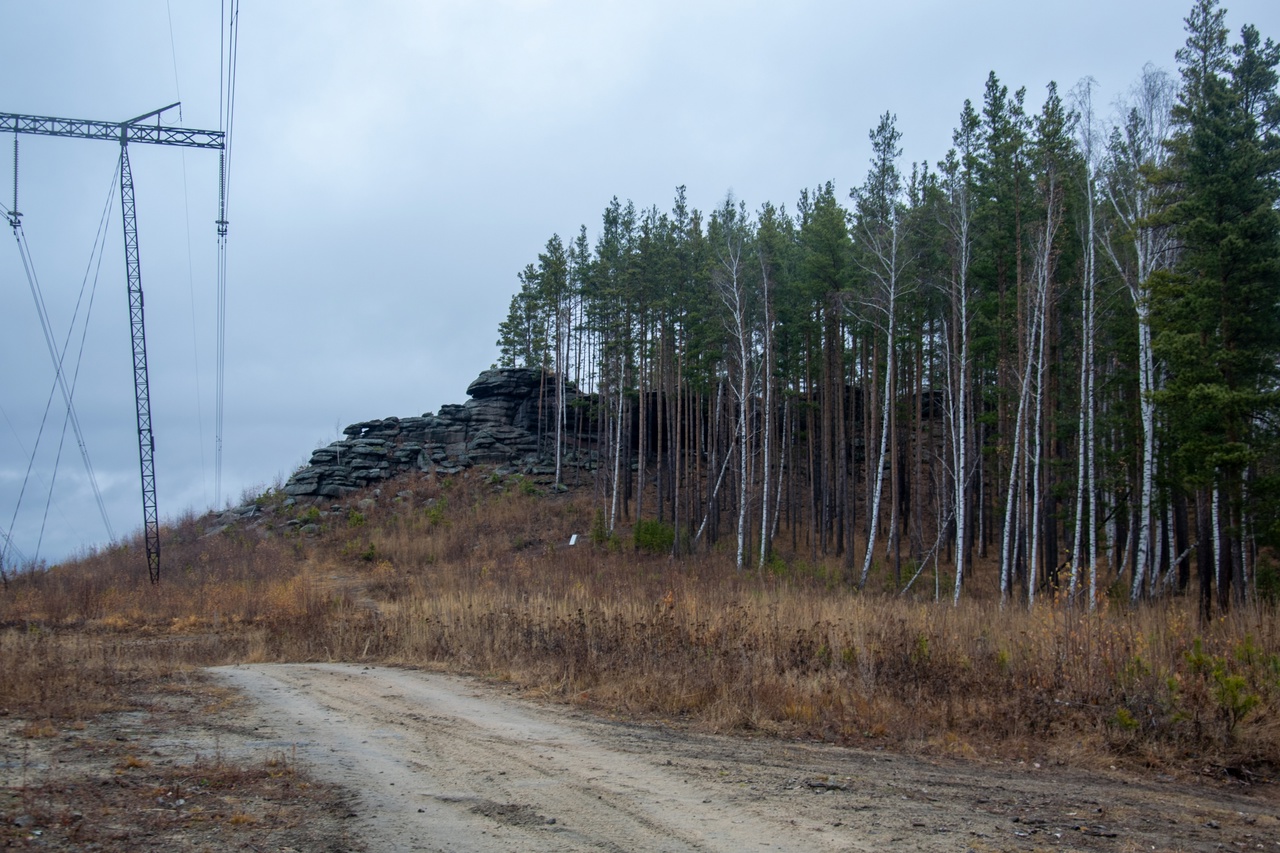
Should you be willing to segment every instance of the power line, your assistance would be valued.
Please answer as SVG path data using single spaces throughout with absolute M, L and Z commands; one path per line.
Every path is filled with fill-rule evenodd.
M 75 411 L 71 391 L 66 382 L 61 356 L 57 351 L 41 288 L 36 275 L 24 229 L 20 223 L 13 230 L 35 305 L 48 352 L 55 372 L 55 382 L 62 394 L 69 418 L 79 446 L 84 466 L 109 537 L 114 541 L 115 537 L 97 481 L 78 417 Z
M 73 396 L 78 384 L 79 371 L 82 364 L 88 330 L 105 251 L 107 224 L 114 196 L 118 171 L 114 169 L 97 230 L 68 330 L 67 337 L 63 344 L 60 360 L 65 360 L 66 354 L 89 280 L 89 273 L 93 271 L 93 285 L 89 292 L 89 301 L 86 307 L 79 348 L 77 353 L 71 384 L 71 391 Z M 73 412 L 68 410 L 61 433 L 52 476 L 49 486 L 35 556 L 38 560 L 43 539 L 66 434 L 66 428 Z M 108 523 L 108 533 L 114 540 L 114 536 Z M 93 260 L 96 254 L 97 260 L 96 267 Z
M 239 1 L 233 0 L 229 19 L 226 15 L 226 2 L 222 6 L 223 16 L 220 20 L 220 33 L 224 32 L 221 24 L 226 21 L 225 40 L 220 34 L 220 49 L 226 57 L 220 56 L 220 130 L 225 130 L 224 145 L 220 156 L 219 187 L 218 247 L 216 312 L 217 327 L 215 430 L 215 505 L 221 504 L 222 457 L 225 407 L 226 311 L 227 277 L 226 240 L 228 226 L 227 213 L 230 179 L 230 157 L 234 123 L 234 109 L 238 55 Z

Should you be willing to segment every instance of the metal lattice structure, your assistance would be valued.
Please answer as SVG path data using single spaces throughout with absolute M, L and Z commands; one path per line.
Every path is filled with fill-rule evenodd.
M 157 125 L 142 125 L 137 123 L 176 107 L 176 103 L 162 109 L 121 123 L 15 114 L 0 113 L 0 132 L 118 141 L 122 140 L 122 132 L 127 131 L 128 141 L 222 150 L 224 146 L 224 134 L 219 131 L 208 131 Z
M 122 213 L 132 346 L 134 383 L 143 505 L 145 543 L 149 576 L 153 584 L 158 582 L 160 570 L 159 518 L 155 484 L 154 443 L 151 417 L 142 284 L 134 189 L 128 151 L 128 142 L 225 150 L 225 134 L 220 131 L 195 130 L 160 125 L 161 114 L 180 105 L 176 103 L 123 122 L 110 122 L 0 113 L 0 132 L 117 141 L 121 147 L 120 168 Z M 219 234 L 225 234 L 224 205 L 220 202 Z M 152 117 L 156 119 L 156 125 L 141 124 Z

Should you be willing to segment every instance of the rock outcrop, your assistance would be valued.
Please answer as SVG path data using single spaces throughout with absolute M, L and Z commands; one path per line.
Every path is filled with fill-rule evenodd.
M 540 451 L 539 434 L 554 434 L 554 380 L 537 369 L 513 368 L 484 371 L 466 390 L 471 399 L 461 405 L 443 405 L 437 414 L 425 413 L 419 417 L 392 417 L 353 424 L 342 430 L 345 438 L 313 452 L 309 464 L 290 477 L 283 491 L 295 497 L 341 497 L 351 492 L 412 471 L 452 474 L 478 464 L 496 465 L 510 473 L 542 474 L 555 472 L 546 453 Z M 572 383 L 567 383 L 566 404 L 571 405 L 579 396 Z M 570 457 L 567 464 L 589 465 L 589 460 Z M 553 441 L 544 440 L 545 450 L 550 451 Z

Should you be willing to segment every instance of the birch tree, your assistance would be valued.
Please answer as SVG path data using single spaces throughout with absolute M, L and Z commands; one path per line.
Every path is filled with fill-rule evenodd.
M 875 465 L 875 483 L 871 504 L 868 509 L 868 541 L 858 585 L 860 589 L 865 587 L 873 559 L 883 491 L 885 462 L 895 463 L 888 449 L 896 406 L 896 342 L 899 305 L 909 289 L 904 273 L 909 257 L 904 245 L 902 180 L 898 165 L 903 150 L 898 146 L 902 135 L 896 128 L 896 116 L 886 111 L 870 135 L 873 152 L 870 171 L 863 186 L 851 193 L 855 206 L 855 241 L 860 250 L 855 256 L 870 285 L 860 304 L 879 317 L 885 336 L 885 359 L 880 438 Z M 898 495 L 892 495 L 889 531 L 891 551 L 898 537 Z
M 1149 290 L 1152 274 L 1171 267 L 1176 258 L 1172 230 L 1159 219 L 1161 192 L 1151 179 L 1168 166 L 1171 115 L 1176 89 L 1168 74 L 1148 63 L 1130 95 L 1123 123 L 1112 135 L 1107 154 L 1107 168 L 1103 188 L 1117 227 L 1103 233 L 1103 248 L 1108 259 L 1123 282 L 1137 319 L 1139 402 L 1142 441 L 1138 523 L 1135 532 L 1136 562 L 1131 588 L 1131 599 L 1136 600 L 1142 595 L 1147 574 L 1152 570 L 1152 527 L 1157 523 L 1155 504 L 1157 438 L 1155 416 L 1155 395 L 1159 388 L 1154 355 Z
M 754 383 L 756 378 L 754 301 L 750 291 L 748 254 L 750 250 L 751 224 L 743 202 L 735 203 L 731 193 L 712 217 L 709 228 L 716 264 L 713 280 L 716 292 L 726 311 L 726 324 L 736 361 L 737 377 L 731 388 L 737 404 L 735 430 L 739 467 L 738 515 L 735 566 L 740 571 L 745 568 L 749 501 L 751 493 L 748 462 L 751 451 L 750 425 Z
M 1081 335 L 1077 435 L 1077 473 L 1073 544 L 1068 586 L 1068 601 L 1073 604 L 1077 599 L 1087 530 L 1089 579 L 1089 610 L 1095 609 L 1097 597 L 1097 533 L 1098 529 L 1096 447 L 1096 302 L 1097 280 L 1096 258 L 1097 226 L 1096 220 L 1097 194 L 1095 179 L 1100 164 L 1097 140 L 1098 128 L 1093 102 L 1094 79 L 1087 78 L 1074 89 L 1073 98 L 1078 116 L 1077 141 L 1083 162 L 1085 223 L 1082 232 L 1085 243 L 1081 295 Z
M 959 125 L 953 135 L 954 148 L 942 165 L 943 185 L 946 196 L 942 218 L 950 239 L 951 264 L 950 284 L 952 331 L 949 335 L 948 384 L 947 388 L 955 533 L 955 563 L 953 603 L 958 605 L 965 576 L 968 547 L 968 496 L 971 465 L 970 450 L 972 440 L 971 361 L 971 305 L 969 276 L 973 246 L 974 192 L 974 168 L 979 120 L 971 102 L 966 101 Z

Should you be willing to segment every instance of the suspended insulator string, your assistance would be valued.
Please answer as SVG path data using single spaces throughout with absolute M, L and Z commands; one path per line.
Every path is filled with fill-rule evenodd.
M 19 134 L 15 130 L 14 134 L 13 157 L 13 209 L 8 214 L 11 224 L 16 224 L 20 215 L 18 211 L 19 145 L 18 138 Z

